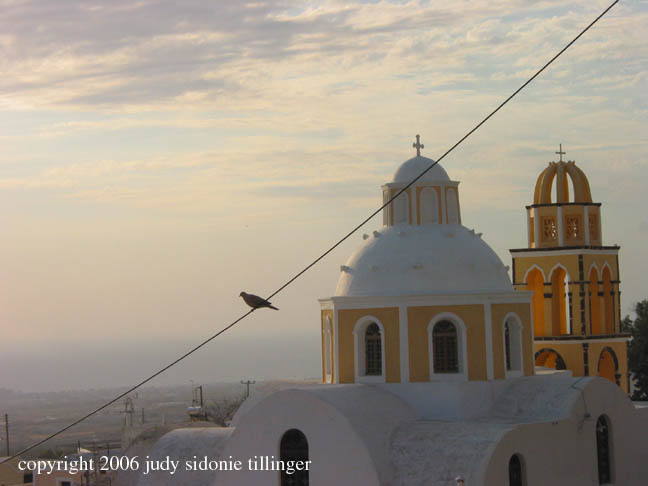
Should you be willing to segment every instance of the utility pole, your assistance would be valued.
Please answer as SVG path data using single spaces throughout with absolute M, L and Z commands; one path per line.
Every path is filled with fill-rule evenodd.
M 246 394 L 245 398 L 247 399 L 249 397 L 250 393 L 250 385 L 256 383 L 255 381 L 251 381 L 249 380 L 245 381 L 241 380 L 240 384 L 246 385 Z
M 124 410 L 119 413 L 125 413 L 125 418 L 124 427 L 133 427 L 133 415 L 135 411 L 134 405 L 132 400 L 130 397 L 126 397 L 124 404 Z
M 5 425 L 6 445 L 6 454 L 7 456 L 11 456 L 10 452 L 9 431 L 9 427 L 8 414 L 5 414 L 4 419 L 5 417 Z

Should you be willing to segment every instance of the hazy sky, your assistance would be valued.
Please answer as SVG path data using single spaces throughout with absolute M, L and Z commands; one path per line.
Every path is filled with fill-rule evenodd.
M 131 384 L 171 360 L 245 311 L 239 291 L 269 294 L 381 203 L 380 185 L 389 180 L 400 163 L 413 155 L 414 136 L 420 132 L 426 157 L 438 157 L 603 10 L 610 1 L 504 1 L 482 0 L 441 2 L 235 1 L 122 1 L 0 0 L 0 326 L 0 386 L 37 390 Z M 464 225 L 478 229 L 508 265 L 508 249 L 526 246 L 525 204 L 530 204 L 537 175 L 555 155 L 559 143 L 589 176 L 594 200 L 603 203 L 603 243 L 621 245 L 622 313 L 647 296 L 648 178 L 647 139 L 648 3 L 627 0 L 616 7 L 528 89 L 442 163 L 452 179 L 459 180 Z M 281 310 L 258 312 L 157 382 L 208 381 L 245 378 L 318 376 L 320 364 L 319 299 L 333 294 L 341 265 L 365 233 L 381 225 L 378 219 L 273 300 Z

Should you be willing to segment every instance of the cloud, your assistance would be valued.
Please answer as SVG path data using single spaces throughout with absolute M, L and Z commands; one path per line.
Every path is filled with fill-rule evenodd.
M 480 2 L 426 5 L 411 1 L 399 5 L 383 1 L 373 4 L 340 2 L 298 3 L 273 1 L 257 3 L 187 1 L 180 4 L 171 1 L 115 2 L 100 4 L 52 0 L 11 3 L 0 12 L 0 21 L 7 27 L 0 40 L 3 54 L 0 105 L 10 108 L 65 107 L 84 110 L 90 107 L 119 111 L 184 109 L 188 106 L 217 107 L 221 109 L 256 109 L 264 98 L 300 94 L 293 80 L 317 94 L 332 93 L 342 83 L 355 94 L 376 82 L 386 82 L 396 74 L 418 77 L 429 71 L 435 88 L 452 85 L 459 78 L 471 77 L 466 85 L 481 88 L 475 69 L 493 70 L 492 79 L 499 80 L 522 76 L 538 64 L 537 52 L 529 53 L 529 47 L 551 53 L 594 8 L 567 8 L 559 2 Z M 569 71 L 575 71 L 582 62 L 605 55 L 623 61 L 631 56 L 622 46 L 631 41 L 641 48 L 645 26 L 645 12 L 609 20 L 580 47 L 580 61 Z M 544 18 L 543 10 L 555 12 L 551 18 Z M 473 72 L 467 74 L 466 63 L 473 64 Z M 614 30 L 615 36 L 601 35 Z M 511 62 L 518 68 L 510 72 Z M 515 11 L 515 18 L 505 18 Z
M 8 188 L 75 188 L 68 196 L 81 199 L 167 205 L 193 200 L 184 193 L 209 194 L 209 184 L 230 184 L 218 196 L 248 187 L 255 197 L 317 200 L 336 188 L 352 199 L 356 194 L 351 188 L 358 184 L 357 200 L 367 197 L 369 184 L 380 185 L 403 156 L 402 141 L 423 126 L 435 129 L 425 137 L 429 157 L 436 157 L 532 73 L 602 7 L 558 2 L 454 2 L 444 5 L 415 2 L 224 2 L 118 1 L 106 3 L 32 1 L 9 2 L 0 12 L 0 21 L 7 26 L 0 39 L 4 77 L 0 79 L 0 107 L 13 114 L 25 109 L 66 113 L 61 118 L 2 134 L 3 141 L 16 158 L 22 147 L 40 139 L 58 149 L 67 141 L 102 140 L 104 152 L 114 153 L 113 141 L 129 140 L 113 158 L 104 154 L 76 156 L 74 163 L 54 149 L 45 169 L 26 169 L 21 177 L 5 177 L 0 184 Z M 509 116 L 515 116 L 517 147 L 548 154 L 554 149 L 541 146 L 536 139 L 559 136 L 566 131 L 596 134 L 590 144 L 603 138 L 613 125 L 625 147 L 632 146 L 636 121 L 647 116 L 642 94 L 646 79 L 645 56 L 646 8 L 627 5 L 613 11 L 507 109 L 487 125 L 491 138 L 510 138 Z M 506 152 L 497 143 L 475 140 L 484 147 L 466 165 L 489 164 Z M 163 143 L 147 147 L 140 158 L 128 153 L 138 137 L 150 144 L 151 132 Z M 495 169 L 478 174 L 489 179 L 489 188 L 505 186 Z M 547 128 L 548 117 L 572 123 Z M 169 149 L 164 142 L 167 136 L 178 140 Z M 500 208 L 508 201 L 486 198 Z M 164 197 L 155 197 L 149 190 L 164 190 Z M 619 89 L 625 98 L 619 106 Z M 458 169 L 457 175 L 473 176 Z

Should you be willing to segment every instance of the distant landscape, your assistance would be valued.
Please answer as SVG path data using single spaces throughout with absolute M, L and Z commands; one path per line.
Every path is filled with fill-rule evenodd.
M 9 415 L 9 432 L 11 453 L 15 453 L 55 432 L 122 393 L 127 388 L 111 388 L 41 393 L 16 391 L 0 387 L 0 410 L 2 421 L 0 448 L 0 457 L 6 454 L 4 414 Z M 119 444 L 121 431 L 126 419 L 124 398 L 26 455 L 30 458 L 46 454 L 56 454 L 76 447 L 79 441 L 83 447 L 104 446 L 109 443 L 112 448 Z M 192 384 L 144 387 L 129 395 L 133 402 L 133 424 L 140 425 L 143 419 L 146 424 L 177 424 L 188 423 L 187 407 L 192 405 Z M 203 385 L 203 398 L 207 406 L 220 401 L 242 399 L 247 388 L 239 383 L 213 383 Z M 258 388 L 265 385 L 260 382 Z M 256 385 L 251 386 L 252 393 Z

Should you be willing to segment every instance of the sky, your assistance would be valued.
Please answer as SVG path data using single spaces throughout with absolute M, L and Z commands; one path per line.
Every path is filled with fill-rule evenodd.
M 595 18 L 611 2 L 547 0 L 395 1 L 126 1 L 0 0 L 0 327 L 0 387 L 36 391 L 130 385 L 168 363 L 245 312 L 239 291 L 269 295 L 381 204 L 381 184 L 389 181 L 400 163 L 413 156 L 412 142 L 420 133 L 424 155 L 435 160 Z M 538 174 L 555 156 L 559 144 L 588 175 L 594 200 L 602 203 L 603 244 L 620 244 L 622 314 L 630 313 L 635 302 L 647 298 L 648 176 L 647 148 L 648 1 L 624 1 L 620 3 L 530 86 L 441 163 L 452 179 L 459 180 L 463 224 L 480 232 L 507 265 L 511 264 L 508 249 L 526 247 L 526 212 Z M 175 383 L 246 379 L 315 377 L 320 375 L 319 299 L 333 295 L 341 263 L 382 220 L 375 219 L 272 301 L 282 310 L 257 312 L 153 383 Z

